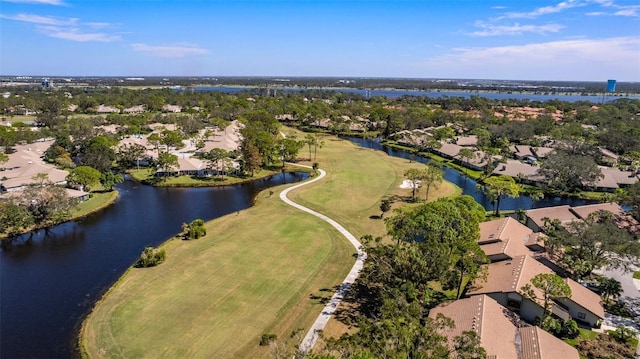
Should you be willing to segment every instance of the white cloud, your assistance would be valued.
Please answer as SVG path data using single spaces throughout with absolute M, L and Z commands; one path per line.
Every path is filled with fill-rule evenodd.
M 587 4 L 583 1 L 577 0 L 568 0 L 559 3 L 555 5 L 551 6 L 540 7 L 532 11 L 528 12 L 513 12 L 507 13 L 505 17 L 510 18 L 533 18 L 544 15 L 562 12 L 568 9 L 584 6 Z
M 5 2 L 17 3 L 36 4 L 57 5 L 66 5 L 63 1 L 59 0 L 1 0 Z
M 520 35 L 524 33 L 535 33 L 543 35 L 549 33 L 556 33 L 565 28 L 565 26 L 557 24 L 535 25 L 521 25 L 517 23 L 513 25 L 497 25 L 489 24 L 481 21 L 477 21 L 474 26 L 481 28 L 482 30 L 472 32 L 468 35 L 482 37 L 491 36 L 514 35 Z
M 79 42 L 111 42 L 120 40 L 119 36 L 101 33 L 84 32 L 76 28 L 64 28 L 53 26 L 38 26 L 36 30 L 50 37 L 57 38 Z
M 619 16 L 624 16 L 637 17 L 639 16 L 640 6 L 629 6 L 615 12 L 614 15 Z
M 561 80 L 593 80 L 612 77 L 632 81 L 640 81 L 640 69 L 637 65 L 640 57 L 640 37 L 618 37 L 602 39 L 576 39 L 527 44 L 523 45 L 482 48 L 463 48 L 453 49 L 448 54 L 427 60 L 419 65 L 423 71 L 430 71 L 424 76 L 445 77 L 494 78 Z
M 0 18 L 17 21 L 38 24 L 44 25 L 65 26 L 72 26 L 76 24 L 78 20 L 77 18 L 67 18 L 67 19 L 48 16 L 44 16 L 31 14 L 27 14 L 21 13 L 22 14 L 12 15 L 14 16 L 1 14 Z
M 105 22 L 89 22 L 80 24 L 78 18 L 61 18 L 49 16 L 44 16 L 32 14 L 26 14 L 8 15 L 0 14 L 0 18 L 34 24 L 37 31 L 49 37 L 57 38 L 79 42 L 110 42 L 120 40 L 120 36 L 102 32 L 88 31 L 85 29 L 90 28 L 94 30 L 111 26 Z
M 82 24 L 96 29 L 101 28 L 105 28 L 111 26 L 111 24 L 106 22 L 87 22 Z
M 189 45 L 173 45 L 155 46 L 139 43 L 135 43 L 130 45 L 134 51 L 144 52 L 153 56 L 161 57 L 174 58 L 180 58 L 189 56 L 194 55 L 207 54 L 209 51 L 206 49 Z

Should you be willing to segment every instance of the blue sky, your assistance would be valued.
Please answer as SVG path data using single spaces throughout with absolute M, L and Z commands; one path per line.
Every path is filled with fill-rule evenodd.
M 323 1 L 301 0 L 240 0 L 234 1 L 212 0 L 0 0 L 0 75 L 98 76 L 316 76 L 363 77 L 460 78 L 538 80 L 640 81 L 640 0 L 567 0 L 563 1 L 493 0 L 369 0 L 337 0 Z

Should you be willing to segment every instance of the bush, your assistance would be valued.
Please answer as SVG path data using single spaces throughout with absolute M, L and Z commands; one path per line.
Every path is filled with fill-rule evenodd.
M 539 320 L 535 321 L 537 326 L 559 338 L 566 338 L 571 339 L 575 338 L 579 335 L 579 331 L 578 326 L 575 320 L 571 320 L 563 321 L 552 317 L 548 315 Z
M 261 337 L 259 345 L 262 346 L 266 346 L 270 344 L 273 341 L 277 339 L 277 336 L 274 334 L 270 333 L 266 333 L 261 336 Z
M 581 355 L 582 356 L 595 359 L 606 358 L 613 359 L 634 358 L 635 354 L 635 348 L 629 347 L 631 346 L 619 342 L 611 336 L 606 334 L 600 334 L 594 339 L 589 339 L 581 340 L 576 346 Z
M 206 230 L 204 227 L 204 221 L 201 219 L 196 219 L 189 224 L 183 223 L 182 227 L 183 229 L 183 233 L 184 239 L 197 239 L 205 235 L 206 235 Z
M 152 247 L 146 247 L 142 253 L 139 259 L 136 263 L 135 267 L 141 268 L 152 267 L 157 265 L 163 262 L 166 257 L 166 253 L 164 249 L 159 250 Z

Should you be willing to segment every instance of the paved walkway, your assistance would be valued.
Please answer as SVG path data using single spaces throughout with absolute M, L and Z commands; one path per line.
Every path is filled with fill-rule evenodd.
M 332 219 L 322 214 L 300 205 L 287 198 L 287 195 L 290 191 L 317 181 L 325 177 L 327 172 L 319 168 L 320 175 L 309 181 L 287 188 L 280 193 L 280 198 L 286 203 L 296 208 L 313 215 L 327 222 L 339 231 L 356 249 L 358 254 L 357 259 L 352 268 L 337 290 L 317 318 L 305 336 L 300 345 L 300 350 L 306 353 L 313 348 L 318 339 L 318 332 L 323 330 L 330 318 L 334 313 L 340 303 L 348 292 L 351 286 L 355 281 L 363 267 L 364 261 L 366 258 L 366 254 L 361 248 L 361 243 L 349 232 L 341 225 Z M 308 166 L 297 165 L 303 167 L 312 168 Z

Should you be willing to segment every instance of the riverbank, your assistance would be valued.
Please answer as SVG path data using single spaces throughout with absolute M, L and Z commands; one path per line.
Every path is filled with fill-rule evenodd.
M 73 221 L 83 218 L 99 211 L 107 207 L 115 202 L 119 195 L 117 190 L 106 192 L 97 192 L 91 193 L 91 197 L 87 200 L 78 204 L 77 209 L 72 213 L 70 218 L 50 226 L 49 227 L 55 226 L 66 222 Z M 32 228 L 26 229 L 21 233 L 24 234 L 29 233 L 43 228 L 45 227 L 30 227 Z M 0 240 L 8 240 L 9 238 L 4 234 L 0 234 Z
M 316 318 L 324 303 L 333 293 L 333 287 L 340 283 L 353 264 L 354 249 L 332 228 L 321 220 L 288 206 L 270 192 L 279 192 L 285 185 L 258 194 L 254 207 L 206 223 L 207 236 L 194 241 L 184 241 L 174 238 L 161 245 L 167 252 L 167 261 L 156 268 L 130 269 L 97 305 L 83 324 L 80 340 L 81 349 L 87 357 L 96 358 L 119 356 L 130 357 L 269 357 L 269 349 L 258 345 L 262 334 L 275 334 L 284 344 L 295 345 L 296 338 L 290 339 L 290 334 L 306 330 Z M 385 233 L 384 221 L 380 220 L 379 202 L 382 197 L 407 197 L 411 191 L 399 188 L 405 170 L 419 165 L 378 151 L 364 149 L 344 140 L 328 136 L 317 160 L 328 173 L 325 179 L 294 191 L 289 197 L 335 219 L 358 237 L 366 234 L 381 235 Z M 456 187 L 444 182 L 439 191 L 432 191 L 431 199 L 456 193 Z
M 283 168 L 279 167 L 276 169 L 262 169 L 254 173 L 254 176 L 247 176 L 241 177 L 225 175 L 224 177 L 213 177 L 172 176 L 161 178 L 155 176 L 155 172 L 152 168 L 132 169 L 127 172 L 132 179 L 143 184 L 159 187 L 216 187 L 229 186 L 258 181 L 283 172 L 305 172 L 313 175 L 313 170 L 301 167 L 287 165 Z
M 420 151 L 414 148 L 398 144 L 393 141 L 384 141 L 381 145 L 394 149 L 406 152 L 414 156 L 418 156 L 426 158 L 436 163 L 453 169 L 463 175 L 481 183 L 487 176 L 483 172 L 467 168 L 458 164 L 453 160 L 442 157 L 430 152 Z M 521 184 L 521 194 L 526 195 L 541 193 L 547 197 L 558 197 L 571 198 L 585 200 L 603 200 L 612 193 L 604 192 L 582 191 L 573 193 L 561 192 L 553 192 L 545 191 L 535 186 L 531 185 Z

